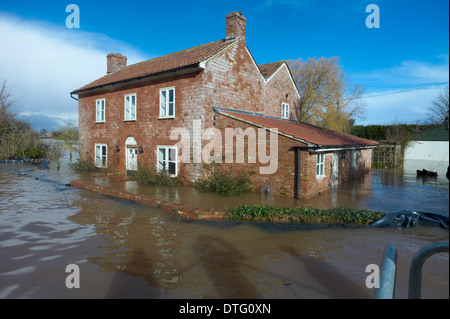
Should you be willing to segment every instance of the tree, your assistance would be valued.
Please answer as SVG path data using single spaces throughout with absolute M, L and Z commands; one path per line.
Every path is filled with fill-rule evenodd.
M 0 134 L 2 135 L 9 129 L 15 118 L 17 114 L 13 110 L 15 105 L 15 101 L 11 99 L 11 96 L 7 88 L 7 80 L 4 80 L 0 87 L 0 127 L 1 131 Z
M 28 122 L 18 119 L 17 114 L 14 110 L 15 106 L 15 101 L 12 99 L 7 87 L 7 82 L 5 79 L 0 86 L 0 158 L 20 158 L 24 156 L 28 150 L 39 147 L 40 142 L 37 134 Z
M 365 110 L 365 105 L 361 99 L 365 89 L 358 85 L 350 85 L 349 81 L 345 75 L 339 62 L 338 57 L 322 58 L 309 58 L 305 63 L 300 59 L 288 61 L 295 82 L 300 94 L 300 98 L 296 112 L 299 121 L 309 123 L 341 132 L 349 132 L 351 120 L 357 118 L 362 118 Z
M 432 105 L 428 108 L 428 112 L 426 113 L 428 121 L 434 124 L 444 124 L 448 125 L 449 113 L 449 88 L 448 86 L 432 101 Z
M 65 145 L 65 146 L 69 152 L 70 161 L 72 160 L 73 146 L 75 142 L 78 138 L 78 129 L 69 122 L 66 122 L 66 123 L 63 127 L 62 126 L 58 132 L 58 136 L 57 137 L 58 139 L 63 141 Z

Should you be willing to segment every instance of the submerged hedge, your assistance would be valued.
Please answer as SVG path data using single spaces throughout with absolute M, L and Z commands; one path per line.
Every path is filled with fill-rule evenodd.
M 251 206 L 243 205 L 235 208 L 228 209 L 227 214 L 230 218 L 235 219 L 253 221 L 269 221 L 298 223 L 321 224 L 328 224 L 337 223 L 367 225 L 373 222 L 387 213 L 383 212 L 374 212 L 361 209 L 345 208 L 319 209 L 302 207 L 288 208 L 279 207 L 267 205 L 259 205 Z

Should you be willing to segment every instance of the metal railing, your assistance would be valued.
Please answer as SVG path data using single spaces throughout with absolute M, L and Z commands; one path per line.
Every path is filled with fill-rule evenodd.
M 443 252 L 449 252 L 449 242 L 439 242 L 425 247 L 418 252 L 413 259 L 411 263 L 409 279 L 409 299 L 420 299 L 421 297 L 422 269 L 422 267 L 425 261 L 430 257 L 435 254 Z
M 418 251 L 414 257 L 411 263 L 409 277 L 409 282 L 408 299 L 421 299 L 422 274 L 422 267 L 426 260 L 435 254 L 445 252 L 449 252 L 449 242 L 439 242 L 427 246 Z M 375 292 L 374 299 L 394 299 L 395 295 L 395 288 L 397 256 L 397 251 L 395 247 L 391 246 L 387 246 L 384 253 L 380 275 L 380 287 Z
M 380 287 L 376 290 L 374 298 L 377 299 L 393 299 L 395 292 L 396 269 L 397 259 L 397 251 L 395 247 L 391 246 L 387 246 L 385 249 L 383 259 L 380 275 Z

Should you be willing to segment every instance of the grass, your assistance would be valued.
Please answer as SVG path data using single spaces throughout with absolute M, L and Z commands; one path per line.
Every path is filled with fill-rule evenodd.
M 338 223 L 349 224 L 368 225 L 387 213 L 381 212 L 374 212 L 361 209 L 346 208 L 320 209 L 300 207 L 290 208 L 286 208 L 267 205 L 257 205 L 251 206 L 243 205 L 238 207 L 227 210 L 227 214 L 230 218 L 234 219 L 252 221 L 271 221 L 297 223 L 320 224 L 329 224 Z

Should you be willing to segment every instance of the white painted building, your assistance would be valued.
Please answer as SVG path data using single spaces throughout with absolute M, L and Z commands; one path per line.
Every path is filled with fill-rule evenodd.
M 421 132 L 415 136 L 413 141 L 409 144 L 405 150 L 404 160 L 419 160 L 442 161 L 449 161 L 449 130 L 443 127 L 433 129 Z

